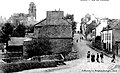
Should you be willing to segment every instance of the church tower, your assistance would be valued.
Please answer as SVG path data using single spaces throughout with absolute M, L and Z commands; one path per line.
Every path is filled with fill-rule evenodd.
M 34 17 L 36 20 L 36 5 L 33 3 L 35 2 L 31 2 L 29 5 L 29 9 L 28 9 L 29 11 L 29 15 Z

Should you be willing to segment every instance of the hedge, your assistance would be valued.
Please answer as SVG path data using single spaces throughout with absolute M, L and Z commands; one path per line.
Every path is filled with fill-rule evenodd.
M 55 61 L 47 61 L 43 62 L 33 61 L 24 61 L 20 62 L 8 63 L 3 64 L 5 63 L 1 64 L 0 65 L 0 73 L 5 73 L 16 72 L 24 70 L 32 69 L 37 68 L 41 68 L 52 67 L 56 67 L 57 65 Z

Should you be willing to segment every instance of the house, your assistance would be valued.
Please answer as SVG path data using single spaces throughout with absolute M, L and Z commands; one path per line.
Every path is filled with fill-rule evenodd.
M 62 11 L 47 11 L 47 16 L 45 20 L 44 18 L 44 20 L 40 22 L 35 25 L 35 29 L 34 33 L 36 34 L 34 34 L 36 38 L 43 39 L 41 38 L 45 39 L 43 38 L 49 39 L 52 44 L 53 44 L 55 45 L 51 45 L 52 49 L 53 52 L 55 53 L 59 53 L 63 51 L 67 51 L 67 52 L 72 50 L 72 39 L 73 41 L 72 32 L 72 27 L 70 22 L 65 19 L 64 18 L 64 12 Z
M 94 47 L 96 42 L 97 43 L 96 41 L 102 41 L 100 39 L 96 40 L 94 39 L 98 36 L 102 36 L 100 34 L 104 27 L 106 27 L 108 24 L 108 20 L 110 19 L 106 18 L 103 18 L 99 19 L 99 24 L 97 24 L 97 25 L 92 31 L 92 44 Z
M 103 29 L 105 27 L 108 25 L 108 18 L 103 18 L 99 20 L 100 22 L 100 24 L 96 26 L 96 28 L 92 30 L 93 38 L 97 37 L 95 36 L 100 36 L 100 33 Z
M 46 15 L 47 14 L 46 18 L 36 24 L 34 30 L 34 39 L 39 40 L 43 40 L 48 39 L 51 44 L 50 47 L 52 48 L 51 52 L 57 54 L 55 53 L 60 53 L 64 52 L 68 53 L 68 52 L 72 51 L 72 43 L 73 39 L 72 34 L 72 27 L 70 22 L 65 19 L 64 18 L 64 12 L 62 11 L 47 11 Z M 27 42 L 30 43 L 30 41 Z M 26 42 L 25 44 L 27 44 Z
M 117 54 L 115 55 L 120 55 L 120 41 L 119 43 L 120 39 L 120 20 L 111 20 L 110 24 L 105 28 L 101 31 L 101 39 L 103 51 L 104 50 L 108 51 L 106 52 L 111 52 Z

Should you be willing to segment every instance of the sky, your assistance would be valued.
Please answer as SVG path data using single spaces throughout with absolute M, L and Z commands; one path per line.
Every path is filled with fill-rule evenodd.
M 107 1 L 103 0 L 102 1 L 98 0 L 100 1 L 84 0 L 1 0 L 0 3 L 0 16 L 5 17 L 8 19 L 13 13 L 23 13 L 27 14 L 28 12 L 28 10 L 30 2 L 34 2 L 36 6 L 37 10 L 37 21 L 39 21 L 45 18 L 46 16 L 46 11 L 50 11 L 59 10 L 59 7 L 61 11 L 64 11 L 64 15 L 69 14 L 74 14 L 74 18 L 76 22 L 80 23 L 82 17 L 84 17 L 87 13 L 92 14 L 94 14 L 96 17 L 103 18 L 105 17 L 113 19 L 120 19 L 120 8 L 119 10 L 120 4 L 120 0 L 111 0 Z

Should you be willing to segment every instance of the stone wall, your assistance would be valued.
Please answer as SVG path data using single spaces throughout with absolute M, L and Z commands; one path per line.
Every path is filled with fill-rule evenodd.
M 52 48 L 51 51 L 53 54 L 59 53 L 63 53 L 63 52 L 67 53 L 72 51 L 72 43 L 73 39 L 71 38 L 63 38 L 65 39 L 61 38 L 63 39 L 57 38 L 59 39 L 55 38 L 54 39 L 52 38 L 53 39 L 49 38 L 42 38 L 38 39 L 34 39 L 34 40 L 39 41 L 43 41 L 44 43 L 45 40 L 49 40 L 50 44 L 49 47 Z M 26 45 L 31 44 L 31 46 L 33 41 L 27 41 L 25 42 L 24 43 L 23 52 L 23 56 L 27 56 L 28 55 L 26 51 L 26 49 L 30 49 L 31 48 Z M 39 48 L 41 45 L 38 46 L 38 47 Z
M 46 26 L 36 27 L 35 29 L 35 33 L 36 37 L 41 37 L 39 38 L 45 37 L 54 38 L 58 37 L 57 38 L 67 37 L 66 38 L 68 37 L 72 37 L 72 29 L 70 25 L 44 25 Z
M 113 45 L 115 45 L 115 41 L 119 41 L 120 39 L 120 30 L 113 30 Z
M 72 44 L 73 40 L 72 33 L 72 27 L 71 23 L 64 19 L 63 20 L 64 14 L 64 12 L 62 11 L 47 11 L 47 15 L 46 19 L 43 20 L 35 25 L 34 34 L 36 41 L 40 40 L 41 41 L 48 39 L 50 43 L 50 45 L 48 45 L 52 48 L 51 52 L 52 50 L 52 53 L 61 53 L 65 52 L 67 53 L 71 51 L 72 51 Z
M 46 13 L 48 19 L 54 19 L 63 18 L 64 16 L 64 12 L 62 11 L 47 11 L 47 15 Z
M 67 52 L 65 53 L 70 52 L 72 51 L 72 38 L 67 38 L 69 39 L 65 38 L 67 39 L 49 39 L 49 40 L 51 44 L 50 46 L 51 46 L 53 54 L 54 53 L 58 53 Z

